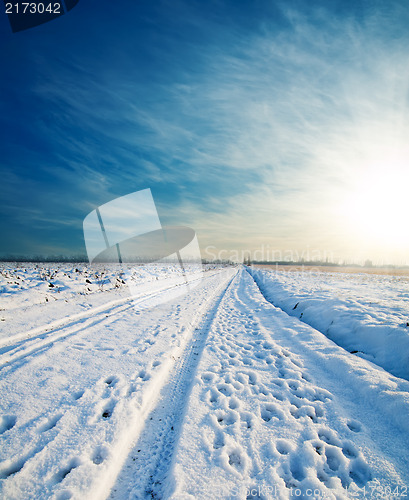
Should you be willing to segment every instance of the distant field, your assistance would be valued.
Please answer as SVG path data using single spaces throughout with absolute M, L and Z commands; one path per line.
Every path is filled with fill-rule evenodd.
M 409 277 L 409 269 L 401 268 L 361 267 L 349 267 L 327 266 L 314 266 L 292 265 L 261 264 L 257 264 L 253 267 L 268 269 L 276 269 L 280 271 L 299 272 L 315 271 L 326 272 L 351 273 L 362 273 L 384 275 L 401 276 L 405 276 Z

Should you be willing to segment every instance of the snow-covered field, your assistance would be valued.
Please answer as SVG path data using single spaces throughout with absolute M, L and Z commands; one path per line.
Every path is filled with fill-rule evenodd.
M 190 292 L 180 296 L 181 282 L 177 269 L 156 265 L 136 267 L 131 296 L 126 282 L 130 277 L 116 269 L 78 265 L 2 265 L 0 287 L 0 499 L 183 499 L 404 498 L 408 496 L 409 462 L 409 386 L 405 306 L 409 293 L 408 281 L 386 277 L 341 275 L 294 275 L 243 268 L 206 268 L 202 274 L 192 271 Z
M 296 317 L 320 331 L 339 345 L 352 352 L 381 366 L 395 375 L 409 380 L 409 276 L 382 275 L 359 273 L 350 274 L 319 272 L 285 272 L 275 271 L 273 267 L 271 271 L 252 269 L 251 273 L 267 299 L 290 315 Z

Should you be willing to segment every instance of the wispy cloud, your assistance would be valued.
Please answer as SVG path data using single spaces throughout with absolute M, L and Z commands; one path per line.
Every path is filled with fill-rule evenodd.
M 360 178 L 382 160 L 397 171 L 408 165 L 409 107 L 408 99 L 409 75 L 407 56 L 409 10 L 404 2 L 395 1 L 386 8 L 379 4 L 360 8 L 356 6 L 307 5 L 296 9 L 285 3 L 264 6 L 264 17 L 243 21 L 245 15 L 228 18 L 213 12 L 205 14 L 198 4 L 180 2 L 173 8 L 184 17 L 161 30 L 150 20 L 157 31 L 137 51 L 124 48 L 111 66 L 78 54 L 66 62 L 61 59 L 53 67 L 43 59 L 37 62 L 42 72 L 33 91 L 48 110 L 38 122 L 39 133 L 52 143 L 54 161 L 39 167 L 60 186 L 69 186 L 78 211 L 85 215 L 97 205 L 134 190 L 151 187 L 163 222 L 188 224 L 197 229 L 201 241 L 222 248 L 256 248 L 263 244 L 286 248 L 322 247 L 344 254 L 351 250 L 344 242 L 350 237 L 340 209 Z M 177 33 L 181 25 L 186 32 Z
M 231 182 L 232 192 L 227 192 L 223 205 L 209 203 L 199 206 L 196 223 L 207 236 L 211 234 L 219 246 L 253 249 L 262 243 L 276 245 L 280 248 L 318 246 L 345 256 L 356 250 L 339 211 L 357 180 L 361 181 L 363 174 L 370 176 L 380 162 L 384 161 L 385 171 L 392 169 L 403 175 L 409 159 L 407 141 L 409 122 L 407 92 L 409 77 L 406 63 L 405 42 L 378 36 L 386 24 L 383 13 L 374 13 L 363 25 L 352 19 L 335 20 L 321 10 L 319 24 L 314 26 L 310 19 L 290 13 L 293 30 L 277 37 L 269 33 L 237 44 L 235 56 L 224 53 L 209 59 L 207 75 L 195 86 L 189 109 L 207 109 L 204 125 L 210 132 L 201 139 L 199 130 L 197 135 L 201 151 L 185 151 L 187 158 L 202 175 L 220 179 L 220 168 Z M 186 88 L 181 88 L 180 102 L 185 100 Z M 376 255 L 376 248 L 367 250 Z M 242 181 L 249 183 L 243 189 Z M 195 213 L 190 206 L 188 213 Z

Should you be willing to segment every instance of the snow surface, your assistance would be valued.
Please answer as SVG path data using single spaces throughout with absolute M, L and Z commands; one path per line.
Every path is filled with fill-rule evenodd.
M 9 499 L 160 499 L 393 498 L 406 498 L 409 475 L 409 382 L 348 351 L 316 329 L 271 304 L 270 290 L 278 291 L 276 274 L 263 278 L 258 270 L 242 268 L 207 268 L 189 293 L 178 297 L 180 282 L 178 269 L 155 265 L 137 267 L 133 297 L 118 269 L 63 265 L 43 266 L 7 264 L 1 268 L 0 403 L 0 498 Z M 391 284 L 379 277 L 370 291 L 347 275 L 328 279 L 325 286 L 344 302 L 343 322 L 367 321 L 367 316 L 359 316 L 378 291 L 378 306 L 392 329 L 403 328 L 405 283 Z M 287 275 L 278 282 L 290 301 L 291 279 L 300 299 L 330 300 L 321 281 L 312 284 Z
M 408 308 L 409 290 L 409 277 L 399 276 L 387 276 L 361 273 L 351 274 L 316 272 L 287 272 L 252 269 L 250 272 L 268 300 L 289 314 L 298 318 L 312 326 L 349 351 L 374 362 L 395 375 L 409 380 L 409 312 Z

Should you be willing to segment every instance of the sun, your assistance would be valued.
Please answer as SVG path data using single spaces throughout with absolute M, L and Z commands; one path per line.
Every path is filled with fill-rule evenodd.
M 376 253 L 383 251 L 394 251 L 401 252 L 409 249 L 409 166 L 397 165 L 389 165 L 386 161 L 383 164 L 366 168 L 364 172 L 355 178 L 352 189 L 347 192 L 342 211 L 351 239 L 367 248 L 372 247 Z

